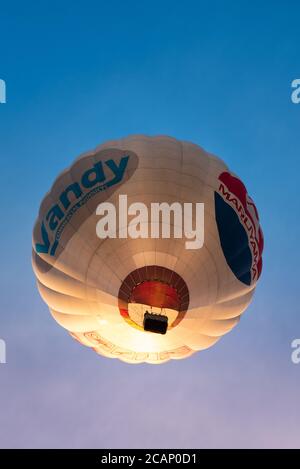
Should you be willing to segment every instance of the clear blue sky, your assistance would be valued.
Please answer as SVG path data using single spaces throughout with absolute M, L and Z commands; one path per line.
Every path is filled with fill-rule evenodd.
M 299 301 L 299 152 L 300 105 L 291 103 L 291 80 L 300 77 L 300 4 L 295 1 L 110 1 L 78 1 L 0 2 L 0 77 L 7 83 L 7 104 L 0 104 L 1 217 L 0 336 L 7 344 L 7 364 L 0 366 L 0 447 L 239 447 L 299 446 L 299 401 L 300 367 L 291 363 L 291 340 L 300 336 Z M 187 360 L 156 366 L 130 366 L 117 361 L 103 359 L 76 343 L 54 322 L 37 292 L 31 266 L 31 231 L 41 199 L 59 172 L 81 153 L 108 139 L 125 136 L 133 133 L 166 134 L 198 143 L 224 159 L 245 182 L 258 207 L 265 236 L 264 271 L 253 302 L 237 327 L 214 347 Z

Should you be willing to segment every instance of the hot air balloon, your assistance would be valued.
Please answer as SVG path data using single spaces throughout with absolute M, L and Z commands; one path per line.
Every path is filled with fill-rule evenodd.
M 67 169 L 60 174 L 43 200 L 33 232 L 33 248 L 32 261 L 39 291 L 55 320 L 82 344 L 93 349 L 97 354 L 131 363 L 162 363 L 172 359 L 182 359 L 213 345 L 237 324 L 241 315 L 250 303 L 262 269 L 263 237 L 256 208 L 240 179 L 229 170 L 223 161 L 195 144 L 165 136 L 150 137 L 142 135 L 136 135 L 108 142 L 81 156 Z M 187 249 L 185 236 L 128 236 L 129 215 L 120 210 L 119 199 L 126 196 L 126 204 L 142 204 L 148 208 L 152 203 L 185 204 L 203 204 L 204 235 L 201 249 Z M 115 205 L 119 221 L 112 236 L 98 237 L 97 228 L 100 218 L 99 207 L 107 207 Z M 139 221 L 151 234 L 154 221 L 150 219 Z M 175 230 L 175 219 L 170 214 L 169 225 Z M 166 221 L 156 221 L 158 232 Z

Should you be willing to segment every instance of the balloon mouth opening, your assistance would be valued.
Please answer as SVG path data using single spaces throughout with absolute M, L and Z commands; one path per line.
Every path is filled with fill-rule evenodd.
M 161 309 L 166 308 L 173 309 L 179 311 L 180 307 L 180 299 L 179 295 L 177 291 L 173 286 L 158 280 L 146 280 L 135 286 L 131 293 L 130 300 L 131 303 L 135 303 L 146 304 L 152 307 L 159 308 Z
M 187 311 L 189 303 L 189 292 L 187 286 L 182 277 L 173 271 L 164 267 L 158 266 L 148 266 L 136 270 L 130 273 L 123 282 L 120 288 L 118 297 L 120 314 L 129 325 L 143 331 L 164 334 L 170 329 L 176 326 L 183 318 Z

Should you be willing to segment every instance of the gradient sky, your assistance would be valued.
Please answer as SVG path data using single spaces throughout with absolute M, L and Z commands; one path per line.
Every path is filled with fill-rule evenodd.
M 300 336 L 299 301 L 299 238 L 300 105 L 291 103 L 291 80 L 300 77 L 300 4 L 296 1 L 109 1 L 0 1 L 0 77 L 7 83 L 7 104 L 0 104 L 1 219 L 0 336 L 7 343 L 7 364 L 0 364 L 0 447 L 134 448 L 248 447 L 300 447 L 299 406 L 300 366 L 291 363 L 291 341 Z M 265 237 L 264 270 L 253 302 L 236 328 L 213 347 L 186 360 L 169 362 L 161 366 L 131 365 L 99 357 L 73 340 L 53 320 L 37 291 L 31 267 L 31 233 L 40 202 L 56 176 L 81 153 L 106 140 L 136 133 L 165 134 L 197 143 L 223 158 L 245 183 L 259 210 Z

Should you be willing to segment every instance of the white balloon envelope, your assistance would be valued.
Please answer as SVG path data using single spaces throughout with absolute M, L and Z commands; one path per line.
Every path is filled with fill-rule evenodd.
M 151 137 L 137 135 L 103 144 L 94 150 L 79 157 L 72 166 L 60 174 L 42 202 L 33 233 L 33 267 L 40 293 L 56 321 L 81 343 L 94 349 L 98 354 L 132 363 L 161 363 L 171 359 L 180 359 L 211 346 L 234 327 L 250 302 L 262 268 L 263 237 L 256 208 L 241 181 L 229 170 L 223 161 L 194 144 L 165 136 Z M 143 205 L 151 212 L 151 204 L 204 204 L 204 235 L 200 249 L 187 249 L 187 237 L 174 234 L 179 219 L 169 217 L 170 238 L 159 236 L 166 220 L 141 217 L 134 218 L 124 208 L 129 207 L 137 209 Z M 115 207 L 116 224 L 107 230 L 113 237 L 100 238 L 97 232 L 100 216 L 109 206 Z M 192 213 L 190 222 L 195 221 Z

